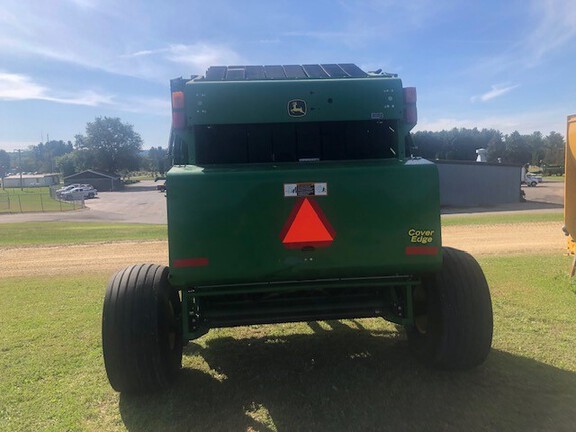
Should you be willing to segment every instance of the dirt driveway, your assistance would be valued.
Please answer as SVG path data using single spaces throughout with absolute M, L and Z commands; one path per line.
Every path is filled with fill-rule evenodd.
M 111 273 L 132 264 L 149 263 L 168 264 L 168 249 L 166 241 L 151 241 L 149 242 L 124 242 L 70 246 L 38 247 L 0 249 L 0 274 L 4 276 L 59 275 L 66 274 L 72 268 L 80 268 L 86 273 L 101 272 Z M 530 223 L 528 224 L 504 225 L 450 226 L 443 228 L 443 244 L 468 251 L 476 256 L 500 254 L 504 255 L 554 251 L 559 257 L 565 250 L 566 242 L 559 223 Z

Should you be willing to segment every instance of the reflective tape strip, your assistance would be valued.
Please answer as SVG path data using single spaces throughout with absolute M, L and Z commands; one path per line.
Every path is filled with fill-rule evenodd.
M 173 265 L 175 268 L 192 267 L 197 267 L 208 266 L 209 262 L 208 258 L 200 257 L 198 258 L 194 258 L 178 259 L 174 261 Z
M 437 255 L 439 251 L 439 248 L 434 246 L 408 246 L 410 247 L 406 247 L 405 251 L 406 255 Z

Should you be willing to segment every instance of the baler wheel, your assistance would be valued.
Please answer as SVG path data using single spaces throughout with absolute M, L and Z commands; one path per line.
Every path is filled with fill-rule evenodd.
M 108 286 L 104 302 L 102 324 L 102 341 L 105 367 L 111 386 L 118 392 L 141 393 L 159 390 L 167 387 L 181 369 L 182 349 L 181 303 L 179 293 L 168 283 L 168 267 L 151 264 L 141 264 L 125 268 L 114 275 Z
M 489 288 L 481 268 L 475 259 L 465 252 L 451 248 L 443 248 L 443 265 L 441 271 L 431 277 L 424 279 L 421 286 L 414 291 L 413 307 L 415 318 L 415 325 L 407 328 L 408 339 L 418 357 L 432 366 L 442 369 L 468 369 L 479 365 L 486 359 L 491 347 L 493 328 L 492 308 Z

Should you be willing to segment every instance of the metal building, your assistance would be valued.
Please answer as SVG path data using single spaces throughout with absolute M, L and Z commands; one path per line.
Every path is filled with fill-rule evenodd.
M 469 161 L 445 161 L 435 160 L 439 172 L 441 205 L 445 207 L 488 207 L 502 204 L 521 202 L 521 165 L 486 163 L 481 163 Z
M 71 175 L 64 178 L 65 185 L 73 184 L 77 183 L 82 184 L 90 184 L 99 191 L 114 191 L 122 188 L 122 184 L 120 176 L 117 175 L 104 173 L 91 170 L 87 170 L 82 172 Z
M 16 174 L 2 178 L 2 184 L 4 188 L 17 188 L 24 187 L 28 188 L 33 187 L 44 187 L 48 186 L 57 185 L 59 182 L 60 174 L 49 173 L 51 174 Z

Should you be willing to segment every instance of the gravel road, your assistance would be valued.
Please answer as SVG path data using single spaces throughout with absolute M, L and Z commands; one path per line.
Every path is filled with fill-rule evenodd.
M 0 274 L 6 277 L 13 276 L 49 276 L 66 274 L 71 269 L 78 268 L 87 273 L 102 272 L 111 273 L 132 264 L 149 263 L 168 264 L 168 249 L 166 241 L 150 241 L 148 242 L 120 242 L 71 246 L 4 248 L 0 248 Z M 502 255 L 555 251 L 559 256 L 565 251 L 566 241 L 561 231 L 560 224 L 546 222 L 509 225 L 449 226 L 442 229 L 443 244 L 465 250 L 476 256 L 501 254 Z

